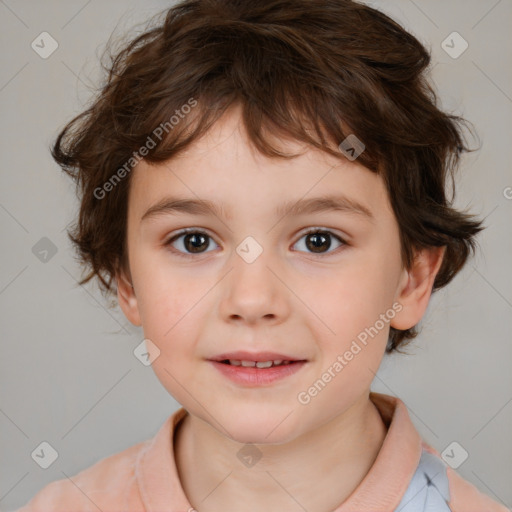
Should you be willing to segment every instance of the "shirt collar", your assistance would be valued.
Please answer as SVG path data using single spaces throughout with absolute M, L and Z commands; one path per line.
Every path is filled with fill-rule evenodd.
M 399 398 L 370 391 L 370 398 L 377 408 L 388 430 L 381 448 L 374 463 L 365 477 L 353 492 L 334 512 L 373 512 L 377 510 L 384 512 L 391 512 L 395 510 L 407 488 L 418 465 L 422 451 L 422 441 L 419 434 L 410 419 L 406 406 Z M 192 507 L 184 493 L 179 477 L 174 456 L 173 441 L 177 425 L 188 413 L 182 406 L 170 416 L 144 450 L 140 452 L 136 464 L 135 473 L 144 507 L 147 512 L 183 512 Z
M 411 480 L 420 461 L 423 445 L 422 439 L 410 419 L 406 406 L 399 398 L 379 393 L 371 392 L 370 398 L 377 408 L 388 430 L 381 448 L 374 463 L 365 477 L 353 492 L 334 512 L 373 512 L 377 510 L 384 512 L 391 512 L 396 509 Z

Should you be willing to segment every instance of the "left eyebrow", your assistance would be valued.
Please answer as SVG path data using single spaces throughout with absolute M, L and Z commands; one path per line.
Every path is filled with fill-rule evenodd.
M 280 216 L 318 213 L 328 211 L 339 211 L 344 213 L 357 214 L 373 222 L 375 218 L 371 210 L 366 206 L 355 200 L 344 195 L 327 195 L 313 198 L 287 202 L 277 207 L 276 214 Z
M 308 214 L 330 211 L 337 211 L 359 215 L 373 222 L 375 218 L 371 210 L 366 206 L 344 195 L 328 195 L 324 196 L 287 202 L 278 206 L 274 211 L 277 216 Z M 146 219 L 166 214 L 177 214 L 182 213 L 207 216 L 212 214 L 218 217 L 227 217 L 224 208 L 211 201 L 203 199 L 190 199 L 171 197 L 166 197 L 154 205 L 147 209 L 141 218 L 141 222 Z

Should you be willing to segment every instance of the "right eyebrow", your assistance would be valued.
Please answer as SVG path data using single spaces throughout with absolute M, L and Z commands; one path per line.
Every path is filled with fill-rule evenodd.
M 208 200 L 202 199 L 188 199 L 182 198 L 166 197 L 149 208 L 146 211 L 141 218 L 141 222 L 146 219 L 156 217 L 167 214 L 184 213 L 195 215 L 202 215 L 204 216 L 212 214 L 218 217 L 223 216 L 225 217 L 225 213 L 222 207 L 219 207 L 214 203 Z

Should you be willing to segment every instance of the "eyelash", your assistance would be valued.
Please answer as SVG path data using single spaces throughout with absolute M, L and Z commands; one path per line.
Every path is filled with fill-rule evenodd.
M 183 236 L 189 234 L 201 234 L 208 238 L 213 239 L 207 232 L 194 228 L 187 228 L 180 231 L 174 235 L 164 243 L 165 247 L 169 246 L 172 252 L 176 253 L 180 257 L 189 258 L 193 258 L 211 251 L 206 251 L 202 253 L 198 253 L 194 254 L 181 252 L 171 247 L 172 243 Z M 326 229 L 316 227 L 308 229 L 305 233 L 304 231 L 296 243 L 304 237 L 313 233 L 317 233 L 328 234 L 343 244 L 334 250 L 326 253 L 309 253 L 311 256 L 320 258 L 334 253 L 343 247 L 349 245 L 343 238 Z

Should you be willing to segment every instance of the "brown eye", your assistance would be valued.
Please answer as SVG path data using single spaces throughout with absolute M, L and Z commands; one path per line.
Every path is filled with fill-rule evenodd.
M 206 233 L 196 230 L 188 230 L 177 234 L 166 242 L 164 246 L 172 246 L 174 250 L 184 257 L 196 254 L 201 254 L 209 251 L 205 250 L 210 246 L 210 241 L 214 240 Z
M 331 245 L 330 235 L 320 232 L 316 233 L 311 233 L 306 236 L 306 246 L 313 252 L 323 252 L 329 249 Z
M 306 250 L 312 253 L 321 255 L 326 253 L 331 248 L 333 238 L 339 243 L 339 246 L 346 245 L 343 239 L 329 231 L 314 229 L 304 234 L 297 244 L 302 240 L 305 239 L 305 244 Z
M 202 252 L 204 248 L 208 246 L 207 238 L 201 233 L 197 233 L 193 234 L 189 234 L 185 235 L 183 243 L 185 248 L 189 251 L 193 253 Z
M 172 251 L 183 257 L 188 257 L 209 252 L 210 242 L 214 240 L 206 233 L 200 230 L 188 229 L 177 234 L 168 240 L 164 245 L 172 247 Z M 335 250 L 330 251 L 333 241 L 339 243 L 335 249 L 348 244 L 340 237 L 329 231 L 316 228 L 304 234 L 296 244 L 298 244 L 305 239 L 305 251 L 320 256 L 334 252 Z

